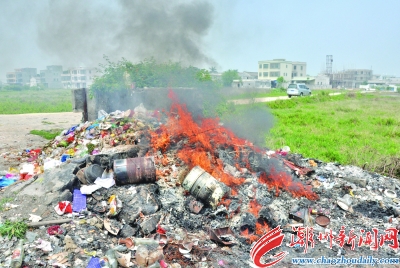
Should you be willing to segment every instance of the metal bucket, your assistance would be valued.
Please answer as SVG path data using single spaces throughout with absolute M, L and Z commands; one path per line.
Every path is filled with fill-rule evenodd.
M 139 157 L 137 158 L 133 158 L 114 160 L 113 167 L 114 165 L 114 172 L 117 183 L 122 184 L 129 184 L 148 183 L 156 181 L 156 171 L 154 157 Z
M 222 183 L 218 182 L 217 180 L 204 170 L 198 166 L 195 166 L 189 173 L 185 178 L 182 185 L 184 189 L 190 192 L 195 198 L 202 200 L 206 204 L 210 206 L 215 209 L 217 205 L 228 190 L 228 187 Z

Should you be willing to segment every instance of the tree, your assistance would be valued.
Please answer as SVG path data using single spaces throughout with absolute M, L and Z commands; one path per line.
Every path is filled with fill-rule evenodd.
M 237 70 L 232 70 L 230 69 L 222 73 L 221 78 L 224 86 L 231 86 L 234 79 L 235 80 L 240 80 L 241 82 L 241 77 L 239 75 Z
M 282 85 L 285 81 L 283 76 L 281 76 L 277 78 L 277 83 L 280 85 Z
M 208 69 L 210 69 L 210 73 L 216 73 L 217 71 L 216 67 L 213 66 Z
M 279 76 L 281 77 L 278 77 L 276 81 L 277 81 L 277 87 L 281 89 L 281 90 L 285 90 L 283 88 L 283 83 L 287 82 L 285 81 L 283 76 Z
M 122 60 L 113 63 L 108 57 L 104 56 L 107 63 L 100 65 L 99 76 L 96 77 L 91 87 L 91 96 L 97 92 L 112 92 L 116 91 L 127 92 L 132 87 L 138 88 L 155 87 L 180 87 L 203 88 L 207 87 L 214 88 L 218 87 L 217 83 L 213 82 L 209 71 L 192 66 L 182 66 L 180 62 L 157 62 L 154 58 L 146 59 L 137 63 L 133 63 L 123 58 Z
M 204 69 L 202 69 L 196 73 L 196 79 L 201 82 L 212 81 L 211 76 L 209 71 Z

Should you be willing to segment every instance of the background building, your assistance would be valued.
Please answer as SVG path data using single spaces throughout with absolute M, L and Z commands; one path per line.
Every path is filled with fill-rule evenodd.
M 329 75 L 323 74 L 319 74 L 319 75 L 315 77 L 315 81 L 314 83 L 316 88 L 331 88 L 332 86 L 330 84 L 330 79 Z
M 15 71 L 13 72 L 8 72 L 6 75 L 7 80 L 7 84 L 12 85 L 29 85 L 30 83 L 30 79 L 37 76 L 37 69 L 35 68 L 21 68 L 19 69 L 15 69 Z
M 16 84 L 16 72 L 7 72 L 6 77 L 6 83 L 10 85 Z
M 360 85 L 368 83 L 367 82 L 367 81 L 372 79 L 373 78 L 373 74 L 372 70 L 368 69 L 347 69 L 349 70 L 345 70 L 338 72 L 336 72 L 332 73 L 331 78 L 333 88 L 359 88 Z
M 256 72 L 251 72 L 245 71 L 243 72 L 238 72 L 238 74 L 241 78 L 243 80 L 253 79 L 257 79 L 258 77 L 258 73 Z
M 251 72 L 245 71 L 243 72 L 239 72 L 238 75 L 239 75 L 241 79 L 237 79 L 233 80 L 232 85 L 232 87 L 234 87 L 241 88 L 239 87 L 248 88 L 271 88 L 271 81 L 269 80 L 259 80 L 258 77 L 258 73 L 256 72 Z
M 40 73 L 40 82 L 44 87 L 49 88 L 63 88 L 62 79 L 61 74 L 62 76 L 63 69 L 62 71 L 62 66 L 56 65 L 46 66 L 46 70 L 41 70 Z
M 88 68 L 81 67 L 77 68 L 71 68 L 67 70 L 64 70 L 61 76 L 62 78 L 62 83 L 64 88 L 87 88 L 91 86 L 92 85 L 96 70 L 93 68 Z
M 293 80 L 301 80 L 307 76 L 307 64 L 304 62 L 291 61 L 287 61 L 284 59 L 274 59 L 272 60 L 258 61 L 258 79 L 263 80 L 275 80 L 279 77 L 283 77 L 285 81 L 290 82 Z

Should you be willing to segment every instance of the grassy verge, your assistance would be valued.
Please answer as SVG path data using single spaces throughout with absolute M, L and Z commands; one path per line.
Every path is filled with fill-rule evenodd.
M 0 225 L 0 235 L 5 237 L 6 236 L 9 238 L 16 237 L 21 239 L 25 237 L 25 234 L 28 228 L 28 226 L 25 222 L 21 221 L 17 221 L 13 222 L 13 221 L 6 220 L 3 224 Z
M 31 134 L 40 136 L 48 140 L 52 140 L 53 139 L 60 134 L 62 130 L 60 129 L 53 129 L 51 130 L 31 130 L 30 133 Z
M 246 93 L 229 97 L 230 100 L 245 99 L 259 98 L 272 97 L 287 96 L 286 91 L 286 90 L 275 89 L 271 89 L 269 92 L 263 93 Z M 336 93 L 338 92 L 343 93 L 343 89 L 342 91 L 335 89 L 329 89 L 325 90 L 312 90 L 313 94 L 321 94 L 322 91 L 326 94 L 331 93 Z
M 14 114 L 37 113 L 69 112 L 72 111 L 72 104 L 71 91 L 68 89 L 46 89 L 42 90 L 32 90 L 12 91 L 0 90 L 0 114 Z
M 336 96 L 319 95 L 311 98 L 296 98 L 286 101 L 277 101 L 266 104 L 271 110 L 278 123 L 273 127 L 267 137 L 266 142 L 270 148 L 279 148 L 285 145 L 289 146 L 293 152 L 300 153 L 307 157 L 320 159 L 327 162 L 335 162 L 360 166 L 372 171 L 383 173 L 390 176 L 400 177 L 400 145 L 398 141 L 400 137 L 400 116 L 399 99 L 394 97 L 390 98 L 372 94 L 349 93 Z

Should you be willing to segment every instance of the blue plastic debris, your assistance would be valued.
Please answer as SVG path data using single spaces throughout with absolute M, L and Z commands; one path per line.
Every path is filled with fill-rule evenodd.
M 95 257 L 92 257 L 89 262 L 87 266 L 85 267 L 88 268 L 101 268 L 100 261 L 100 259 Z
M 87 130 L 90 130 L 91 129 L 99 126 L 99 123 L 95 123 L 97 124 L 93 124 L 88 127 Z
M 79 125 L 77 125 L 72 127 L 63 135 L 67 135 L 75 131 L 76 129 Z
M 0 178 L 0 189 L 8 186 L 14 183 L 15 183 L 16 179 L 12 178 L 8 178 L 5 176 L 1 177 Z
M 66 162 L 66 160 L 70 158 L 70 155 L 63 154 L 61 157 L 60 161 L 62 162 Z
M 81 212 L 81 211 L 86 209 L 86 195 L 82 194 L 80 190 L 79 189 L 75 189 L 73 195 L 73 211 L 76 212 Z

